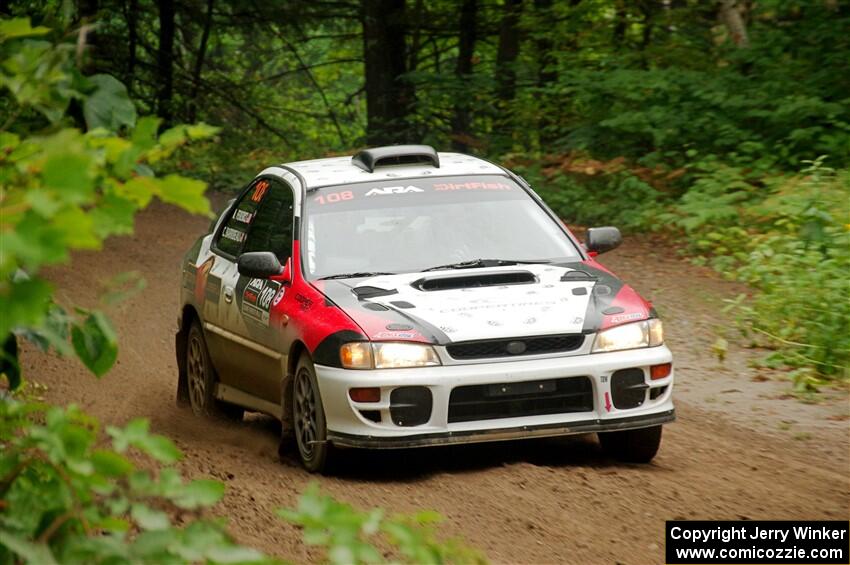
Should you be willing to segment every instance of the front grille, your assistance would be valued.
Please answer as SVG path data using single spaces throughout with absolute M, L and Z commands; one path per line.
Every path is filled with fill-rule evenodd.
M 518 417 L 593 411 L 593 392 L 590 378 L 582 376 L 556 379 L 524 382 L 462 386 L 453 389 L 450 395 L 448 421 L 450 423 Z
M 451 344 L 446 347 L 448 353 L 452 358 L 461 360 L 554 353 L 572 351 L 581 347 L 584 341 L 584 336 L 580 334 L 565 334 L 559 335 L 513 338 L 460 342 Z

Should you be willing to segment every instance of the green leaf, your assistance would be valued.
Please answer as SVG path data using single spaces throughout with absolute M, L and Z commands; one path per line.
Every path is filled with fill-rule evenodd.
M 7 548 L 14 554 L 19 556 L 29 563 L 41 565 L 55 565 L 56 561 L 49 547 L 45 544 L 37 544 L 13 535 L 9 532 L 0 530 L 0 543 Z
M 104 128 L 110 131 L 117 132 L 124 126 L 132 128 L 136 121 L 136 111 L 125 86 L 113 76 L 105 74 L 99 74 L 87 78 L 97 89 L 85 99 L 83 110 L 88 129 Z
M 26 191 L 25 198 L 27 202 L 35 212 L 46 218 L 52 217 L 62 206 L 61 202 L 56 199 L 51 193 L 39 187 Z
M 163 201 L 174 204 L 190 212 L 208 215 L 211 214 L 209 202 L 204 195 L 206 188 L 206 183 L 172 174 L 163 178 L 161 182 L 161 188 L 159 196 Z
M 14 18 L 10 19 L 4 19 L 0 20 L 0 42 L 13 38 L 30 36 L 43 35 L 49 32 L 49 28 L 42 26 L 32 27 L 29 18 Z
M 211 137 L 220 131 L 221 128 L 202 123 L 199 123 L 186 126 L 186 132 L 190 140 L 199 140 Z
M 182 508 L 191 509 L 210 506 L 216 503 L 223 497 L 225 488 L 224 484 L 215 480 L 201 479 L 192 481 L 183 487 L 179 493 L 173 499 L 175 504 Z
M 166 437 L 149 433 L 149 421 L 142 418 L 137 418 L 130 421 L 123 429 L 113 426 L 107 427 L 107 432 L 113 439 L 113 446 L 116 451 L 124 453 L 128 447 L 133 446 L 161 462 L 166 463 L 172 463 L 178 461 L 182 455 L 179 449 Z M 160 474 L 161 482 L 174 471 L 169 469 L 164 469 Z
M 170 439 L 159 435 L 145 435 L 135 442 L 135 446 L 162 463 L 173 463 L 177 461 L 181 458 L 182 454 Z
M 108 450 L 98 449 L 93 452 L 91 456 L 91 460 L 95 470 L 101 474 L 110 477 L 120 477 L 125 476 L 134 470 L 134 466 L 128 459 L 117 453 Z
M 162 119 L 151 116 L 146 116 L 139 119 L 133 131 L 131 140 L 134 145 L 145 151 L 150 149 L 156 145 L 157 141 L 157 132 Z
M 0 336 L 7 336 L 13 328 L 27 326 L 39 326 L 45 318 L 52 293 L 52 287 L 46 282 L 37 278 L 21 280 L 14 280 L 4 285 L 0 285 Z
M 169 517 L 165 512 L 151 508 L 145 504 L 137 503 L 132 505 L 131 510 L 131 515 L 134 521 L 144 530 L 164 530 L 170 527 L 171 523 Z
M 94 233 L 99 238 L 104 239 L 111 235 L 124 235 L 132 233 L 134 225 L 134 216 L 138 208 L 134 202 L 114 194 L 106 194 L 98 207 L 91 210 L 88 214 L 92 221 Z
M 92 170 L 93 163 L 92 158 L 88 155 L 72 153 L 55 153 L 49 155 L 42 170 L 42 180 L 45 188 L 55 191 L 60 201 L 76 204 L 87 203 L 92 196 L 94 189 L 94 176 Z
M 76 353 L 85 366 L 97 376 L 103 376 L 113 365 L 117 357 L 117 339 L 114 331 L 103 313 L 95 311 L 89 314 L 82 324 L 73 324 L 71 332 L 72 343 Z
M 148 177 L 135 177 L 116 187 L 116 192 L 139 207 L 145 207 L 150 201 L 152 196 L 160 192 L 161 181 Z

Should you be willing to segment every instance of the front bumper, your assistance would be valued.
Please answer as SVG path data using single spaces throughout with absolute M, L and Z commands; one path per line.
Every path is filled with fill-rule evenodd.
M 596 354 L 518 360 L 507 362 L 466 364 L 404 369 L 369 370 L 349 370 L 319 365 L 315 367 L 327 423 L 329 440 L 336 445 L 354 447 L 383 448 L 402 448 L 457 443 L 470 443 L 642 428 L 674 421 L 675 415 L 672 399 L 673 372 L 663 379 L 650 380 L 649 366 L 672 362 L 672 355 L 666 346 Z M 567 378 L 588 377 L 592 388 L 592 408 L 587 410 L 541 415 L 518 416 L 469 421 L 449 421 L 449 406 L 452 389 L 460 386 L 504 384 Z M 421 385 L 430 390 L 433 403 L 428 422 L 413 426 L 396 425 L 390 416 L 390 395 L 395 388 Z M 621 409 L 612 404 L 612 374 L 618 370 L 637 368 L 644 371 L 645 399 L 638 407 Z M 351 400 L 348 390 L 355 387 L 380 387 L 380 402 L 361 403 Z M 380 414 L 380 423 L 366 418 L 368 414 Z

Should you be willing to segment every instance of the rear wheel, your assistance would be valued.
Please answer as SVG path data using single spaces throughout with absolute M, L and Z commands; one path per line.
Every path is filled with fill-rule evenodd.
M 649 463 L 657 453 L 660 446 L 662 434 L 662 425 L 645 428 L 610 432 L 598 433 L 599 441 L 604 452 L 610 456 L 621 461 L 637 463 Z
M 313 365 L 309 357 L 305 354 L 300 357 L 293 381 L 292 401 L 293 428 L 301 462 L 309 472 L 324 472 L 328 470 L 334 454 L 333 447 L 327 440 L 327 432 L 326 421 Z
M 215 387 L 218 382 L 200 326 L 197 322 L 193 322 L 188 334 L 186 352 L 186 375 L 189 400 L 193 413 L 200 416 L 221 417 L 234 420 L 241 420 L 244 414 L 244 408 L 235 405 L 218 401 L 215 397 Z

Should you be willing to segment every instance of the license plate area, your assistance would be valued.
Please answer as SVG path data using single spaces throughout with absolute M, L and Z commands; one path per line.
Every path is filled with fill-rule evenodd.
M 496 384 L 488 385 L 487 390 L 487 396 L 496 398 L 500 397 L 532 395 L 550 393 L 557 391 L 557 384 L 555 380 L 546 380 L 544 381 L 536 381 Z

